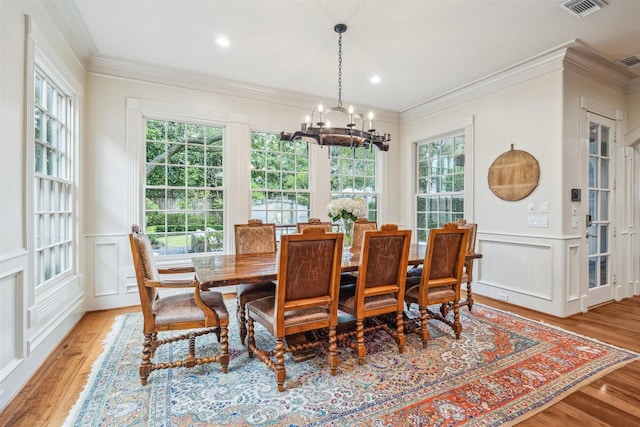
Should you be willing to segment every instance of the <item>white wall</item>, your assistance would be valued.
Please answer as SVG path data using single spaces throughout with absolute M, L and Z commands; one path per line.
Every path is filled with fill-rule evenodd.
M 579 227 L 572 227 L 573 205 L 570 200 L 570 188 L 581 188 L 585 200 L 583 161 L 581 155 L 585 123 L 584 104 L 592 106 L 592 111 L 620 111 L 619 129 L 624 129 L 624 76 L 615 70 L 603 70 L 602 64 L 590 62 L 590 52 L 574 52 L 572 46 L 525 63 L 499 76 L 442 97 L 404 113 L 401 118 L 402 144 L 402 169 L 413 171 L 402 180 L 402 219 L 414 225 L 414 143 L 459 129 L 466 129 L 468 145 L 466 163 L 471 179 L 466 179 L 465 218 L 478 224 L 477 250 L 484 256 L 479 260 L 473 290 L 477 293 L 562 317 L 586 310 L 584 299 L 587 289 L 585 271 L 586 257 L 584 217 L 588 205 L 577 203 Z M 488 169 L 498 156 L 510 149 L 512 143 L 517 150 L 527 151 L 537 159 L 540 167 L 539 184 L 530 195 L 519 201 L 503 201 L 491 192 L 487 180 Z M 637 283 L 637 273 L 632 270 L 634 255 L 629 250 L 634 240 L 630 232 L 618 236 L 618 251 L 621 255 L 614 266 L 619 288 L 614 295 L 616 299 L 633 295 L 631 283 Z M 534 216 L 548 217 L 548 228 L 532 228 L 528 226 L 528 206 L 531 202 L 535 208 Z M 619 194 L 625 194 L 624 159 L 620 159 L 616 172 Z M 548 202 L 549 214 L 540 213 L 540 202 Z M 600 72 L 593 74 L 590 66 Z M 623 288 L 620 281 L 630 284 Z M 630 197 L 626 206 L 634 202 Z
M 562 76 L 561 65 L 558 61 L 554 68 L 543 73 L 523 77 L 473 99 L 422 114 L 409 112 L 405 115 L 411 119 L 402 121 L 403 169 L 414 170 L 413 145 L 417 140 L 431 137 L 460 128 L 465 122 L 472 121 L 472 134 L 467 136 L 467 151 L 466 166 L 471 168 L 472 177 L 467 182 L 465 218 L 478 224 L 477 250 L 484 255 L 478 263 L 474 292 L 495 298 L 502 293 L 510 302 L 550 313 L 560 314 L 559 299 L 561 260 L 558 256 L 562 214 L 558 184 L 562 179 L 562 159 L 561 155 L 562 137 Z M 525 199 L 512 202 L 501 200 L 492 193 L 488 185 L 488 170 L 494 160 L 503 153 L 511 149 L 511 144 L 518 150 L 527 151 L 539 161 L 540 180 L 534 191 Z M 549 202 L 549 228 L 528 228 L 528 203 L 535 203 L 538 216 L 540 202 Z M 411 175 L 402 182 L 405 220 L 413 224 L 414 188 Z
M 149 115 L 207 122 L 225 127 L 225 189 L 227 201 L 225 250 L 232 251 L 232 224 L 247 221 L 251 212 L 249 175 L 250 157 L 249 132 L 256 130 L 276 132 L 299 129 L 299 120 L 309 113 L 317 99 L 293 99 L 285 95 L 260 100 L 226 94 L 215 87 L 204 90 L 166 84 L 148 83 L 135 79 L 109 76 L 92 72 L 87 77 L 87 112 L 83 186 L 86 216 L 83 247 L 87 309 L 92 310 L 139 303 L 127 237 L 131 223 L 143 223 L 143 196 L 144 139 L 142 116 Z M 329 183 L 329 165 L 327 149 L 311 145 L 311 216 L 327 218 L 326 207 L 330 200 Z M 391 151 L 379 153 L 379 173 L 382 195 L 380 199 L 379 222 L 396 222 L 399 217 L 396 203 L 387 197 L 391 177 L 397 174 L 399 153 L 396 143 L 392 142 Z M 387 112 L 378 112 L 377 128 L 397 138 L 399 131 L 398 116 Z
M 33 77 L 31 64 L 37 48 L 43 54 L 68 82 L 73 82 L 81 111 L 84 70 L 44 10 L 39 2 L 1 1 L 0 7 L 0 145 L 0 296 L 0 392 L 3 398 L 0 409 L 9 401 L 79 319 L 83 312 L 83 292 L 80 280 L 81 273 L 77 262 L 70 278 L 35 290 L 30 266 L 33 250 L 29 236 L 33 235 L 30 196 L 33 185 L 31 175 L 27 173 L 29 140 L 25 131 L 33 118 L 33 111 L 26 111 L 25 86 Z M 28 21 L 24 14 L 31 16 Z

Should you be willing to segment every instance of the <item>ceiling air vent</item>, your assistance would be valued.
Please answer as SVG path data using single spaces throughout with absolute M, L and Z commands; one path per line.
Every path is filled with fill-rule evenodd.
M 625 66 L 630 68 L 639 66 L 640 64 L 640 54 L 636 54 L 623 58 L 619 59 L 615 62 L 617 62 Z
M 600 10 L 607 5 L 604 0 L 568 0 L 561 4 L 560 7 L 575 16 L 581 18 L 591 14 Z

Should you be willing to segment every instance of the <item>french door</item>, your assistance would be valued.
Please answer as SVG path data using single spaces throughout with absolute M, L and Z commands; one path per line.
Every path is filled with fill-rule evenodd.
M 614 233 L 613 200 L 613 166 L 615 135 L 614 121 L 588 112 L 587 119 L 588 127 L 587 153 L 588 183 L 588 207 L 586 219 L 586 237 L 588 252 L 587 268 L 588 274 L 587 306 L 594 306 L 614 299 L 613 268 L 614 246 L 613 241 Z

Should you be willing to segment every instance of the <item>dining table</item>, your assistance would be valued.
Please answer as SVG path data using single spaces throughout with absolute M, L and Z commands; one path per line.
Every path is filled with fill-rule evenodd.
M 267 282 L 277 280 L 279 259 L 280 253 L 276 252 L 257 254 L 219 254 L 201 255 L 192 257 L 192 262 L 195 270 L 195 274 L 201 290 L 208 290 L 214 288 L 244 284 Z M 360 247 L 344 248 L 342 255 L 341 272 L 345 273 L 358 271 L 360 263 Z M 423 263 L 426 250 L 426 244 L 413 243 L 410 247 L 408 259 L 408 266 L 417 266 Z M 293 353 L 292 358 L 297 362 L 306 360 L 313 356 L 313 352 L 309 350 L 303 350 Z M 287 343 L 302 344 L 307 338 L 304 334 L 295 334 L 287 337 Z M 466 259 L 482 258 L 482 254 L 474 252 L 466 252 Z
M 202 290 L 219 287 L 243 284 L 258 283 L 277 280 L 279 252 L 258 254 L 213 254 L 202 256 L 193 256 L 192 260 L 197 280 Z M 342 272 L 354 272 L 358 270 L 360 262 L 360 247 L 352 247 L 343 249 L 341 269 Z M 427 244 L 411 243 L 408 260 L 408 266 L 417 266 L 423 263 Z M 482 257 L 481 253 L 467 252 L 466 259 L 476 259 Z

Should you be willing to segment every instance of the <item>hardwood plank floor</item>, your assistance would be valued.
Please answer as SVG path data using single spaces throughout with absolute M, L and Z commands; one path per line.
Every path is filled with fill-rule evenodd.
M 95 360 L 102 352 L 102 342 L 110 330 L 115 317 L 124 313 L 138 311 L 138 306 L 104 311 L 88 312 L 61 343 L 44 364 L 0 415 L 0 426 L 61 426 L 83 388 Z M 625 426 L 640 425 L 640 361 L 636 361 L 610 373 L 573 393 L 561 401 L 519 424 L 528 427 L 544 425 L 550 427 L 587 426 Z M 621 347 L 627 348 L 640 353 L 640 296 L 598 307 L 586 313 L 562 319 L 519 307 L 503 302 L 477 296 L 477 302 L 550 324 Z

